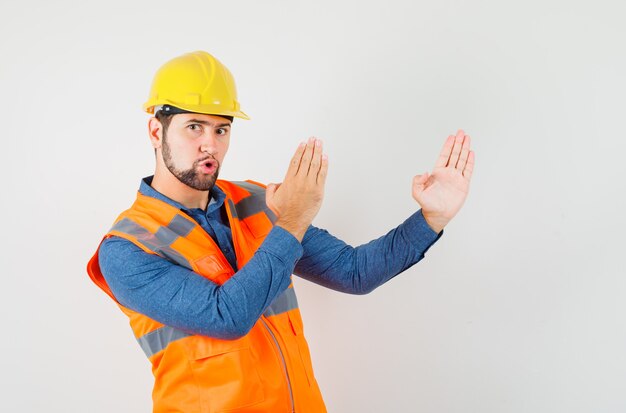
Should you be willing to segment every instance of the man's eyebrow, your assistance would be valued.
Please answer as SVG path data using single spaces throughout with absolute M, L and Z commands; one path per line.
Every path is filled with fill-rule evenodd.
M 211 122 L 205 120 L 195 119 L 191 119 L 185 122 L 186 124 L 193 123 L 197 123 L 210 126 L 221 127 L 230 127 L 231 125 L 231 123 L 220 123 L 215 125 Z

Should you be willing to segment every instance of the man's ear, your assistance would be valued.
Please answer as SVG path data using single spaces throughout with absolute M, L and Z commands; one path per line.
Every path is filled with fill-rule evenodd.
M 162 125 L 160 121 L 155 117 L 151 117 L 149 120 L 148 125 L 149 138 L 154 149 L 161 148 L 162 142 Z

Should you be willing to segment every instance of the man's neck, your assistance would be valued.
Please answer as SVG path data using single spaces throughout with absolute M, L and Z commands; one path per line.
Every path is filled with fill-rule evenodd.
M 197 208 L 204 210 L 206 210 L 210 195 L 210 191 L 202 191 L 194 189 L 181 182 L 173 175 L 168 170 L 165 174 L 157 169 L 155 172 L 151 185 L 155 190 L 175 201 L 190 209 Z

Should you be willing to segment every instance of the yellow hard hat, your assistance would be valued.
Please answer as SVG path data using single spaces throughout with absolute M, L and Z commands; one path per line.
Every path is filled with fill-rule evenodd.
M 248 115 L 241 111 L 237 96 L 235 83 L 231 72 L 217 59 L 209 53 L 202 51 L 196 51 L 175 58 L 167 62 L 157 71 L 152 84 L 148 101 L 142 107 L 148 113 L 153 114 L 155 106 L 170 105 L 191 112 L 207 114 L 231 116 L 249 120 Z

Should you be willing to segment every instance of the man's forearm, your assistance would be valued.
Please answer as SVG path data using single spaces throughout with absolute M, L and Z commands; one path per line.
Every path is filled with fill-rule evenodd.
M 296 274 L 311 281 L 339 291 L 356 294 L 366 294 L 421 260 L 426 252 L 443 234 L 443 230 L 437 234 L 428 224 L 419 210 L 397 227 L 382 237 L 355 248 L 336 238 L 324 230 L 311 227 L 302 241 L 304 252 L 295 269 Z

